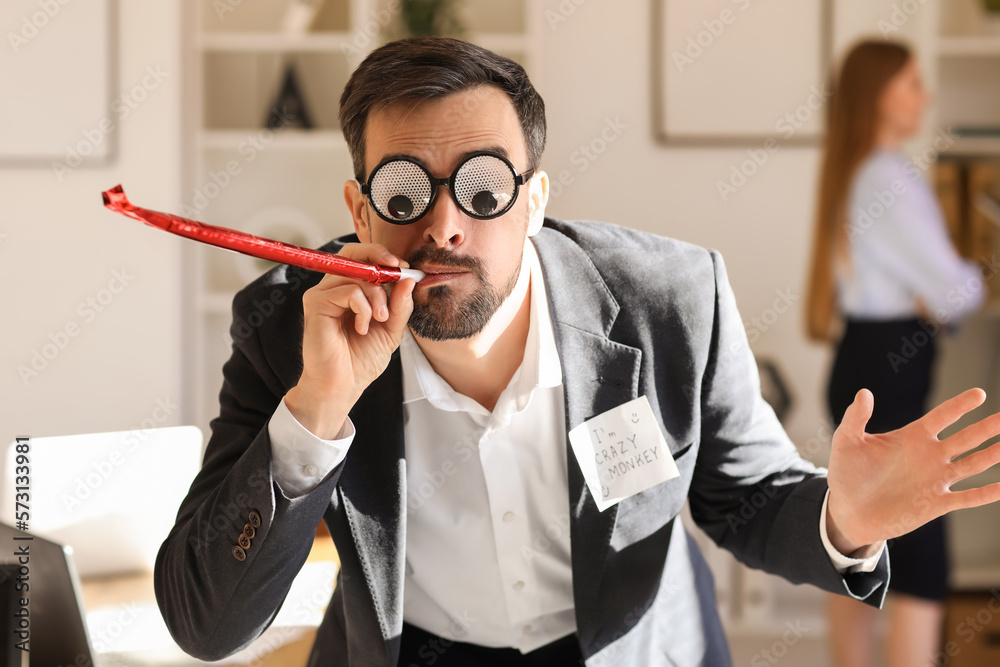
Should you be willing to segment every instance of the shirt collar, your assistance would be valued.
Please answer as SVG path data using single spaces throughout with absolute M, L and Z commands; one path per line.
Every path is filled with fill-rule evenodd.
M 522 363 L 512 378 L 505 392 L 513 390 L 517 410 L 524 409 L 534 388 L 559 386 L 562 382 L 561 366 L 558 354 L 541 265 L 531 240 L 526 238 L 522 263 L 529 267 L 518 280 L 522 280 L 530 276 L 529 300 L 529 329 Z M 453 411 L 486 411 L 478 403 L 456 391 L 434 371 L 411 333 L 407 329 L 400 346 L 404 404 L 427 398 L 437 408 Z

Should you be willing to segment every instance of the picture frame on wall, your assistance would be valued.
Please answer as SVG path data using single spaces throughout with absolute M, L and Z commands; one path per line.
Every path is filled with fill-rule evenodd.
M 4 90 L 4 102 L 0 107 L 0 165 L 47 167 L 61 163 L 66 168 L 95 163 L 105 164 L 115 155 L 117 129 L 127 106 L 116 111 L 112 98 L 115 87 L 115 65 L 113 61 L 115 8 L 113 0 L 93 0 L 82 3 L 40 3 L 35 0 L 7 0 L 0 9 L 0 24 L 6 45 L 0 52 L 0 90 Z
M 655 0 L 653 21 L 654 67 L 654 134 L 662 144 L 682 146 L 734 146 L 761 145 L 770 139 L 781 144 L 814 144 L 821 138 L 829 89 L 828 82 L 831 46 L 831 0 L 705 0 L 695 3 L 682 0 Z

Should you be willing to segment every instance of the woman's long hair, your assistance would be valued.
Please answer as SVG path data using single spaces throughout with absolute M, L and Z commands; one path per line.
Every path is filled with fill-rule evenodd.
M 867 40 L 859 42 L 849 51 L 832 86 L 832 94 L 827 107 L 825 144 L 819 182 L 806 313 L 807 335 L 814 340 L 830 340 L 836 316 L 835 257 L 849 258 L 847 205 L 852 180 L 859 166 L 874 148 L 879 119 L 878 110 L 879 100 L 889 81 L 903 69 L 911 58 L 911 50 L 902 43 L 879 40 Z

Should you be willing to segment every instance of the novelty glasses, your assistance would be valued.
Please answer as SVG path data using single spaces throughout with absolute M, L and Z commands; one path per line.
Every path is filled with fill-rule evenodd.
M 471 154 L 460 162 L 449 178 L 436 178 L 420 163 L 409 157 L 390 157 L 380 162 L 372 171 L 366 183 L 360 184 L 361 193 L 367 196 L 377 215 L 389 223 L 401 225 L 413 223 L 423 217 L 433 204 L 440 186 L 446 186 L 459 209 L 472 218 L 483 220 L 496 218 L 510 210 L 517 198 L 519 187 L 528 182 L 534 173 L 533 169 L 518 175 L 510 161 L 500 155 L 490 152 L 482 151 Z

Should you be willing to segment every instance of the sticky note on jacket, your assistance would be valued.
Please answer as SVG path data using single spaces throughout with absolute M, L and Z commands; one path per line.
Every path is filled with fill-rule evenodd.
M 597 506 L 602 511 L 626 498 L 679 475 L 678 470 L 646 397 L 641 396 L 588 420 L 572 429 L 569 434 L 570 443 Z

